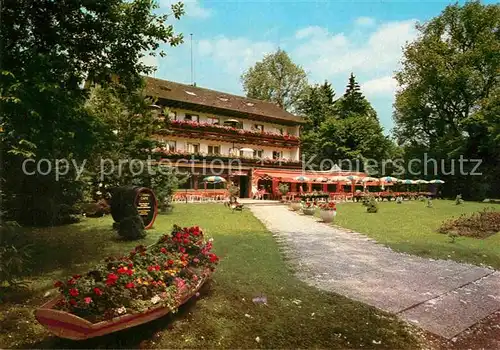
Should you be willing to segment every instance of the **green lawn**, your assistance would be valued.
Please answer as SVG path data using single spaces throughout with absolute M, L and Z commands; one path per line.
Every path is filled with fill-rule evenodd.
M 453 244 L 447 235 L 436 233 L 443 221 L 462 214 L 480 211 L 487 207 L 500 210 L 500 205 L 471 202 L 465 202 L 461 205 L 455 205 L 455 201 L 435 200 L 432 208 L 427 208 L 425 202 L 415 201 L 406 201 L 401 204 L 394 202 L 379 202 L 379 212 L 374 214 L 366 214 L 366 208 L 359 203 L 342 203 L 338 205 L 338 211 L 335 221 L 337 225 L 363 233 L 396 250 L 426 257 L 448 259 L 476 264 L 486 264 L 500 270 L 500 232 L 486 239 L 480 239 L 464 237 L 459 237 Z
M 155 230 L 150 231 L 147 239 L 137 242 L 123 242 L 116 239 L 116 235 L 111 229 L 111 218 L 87 219 L 77 225 L 27 231 L 34 245 L 34 262 L 31 274 L 28 278 L 31 287 L 22 293 L 4 293 L 4 303 L 0 305 L 0 348 L 22 347 L 27 348 L 201 348 L 381 348 L 398 349 L 419 347 L 419 337 L 398 320 L 373 308 L 337 295 L 322 292 L 306 285 L 295 278 L 283 259 L 278 245 L 272 236 L 250 212 L 232 213 L 220 204 L 185 205 L 181 204 L 175 207 L 173 214 L 158 216 Z M 84 272 L 98 261 L 110 254 L 123 252 L 140 243 L 147 244 L 154 242 L 161 234 L 169 230 L 174 222 L 184 226 L 197 224 L 204 228 L 207 235 L 215 238 L 214 246 L 222 261 L 212 280 L 204 289 L 199 299 L 188 303 L 176 314 L 127 331 L 83 342 L 74 342 L 53 337 L 40 326 L 33 317 L 33 309 L 45 300 L 44 293 L 52 288 L 53 280 L 72 274 Z M 254 305 L 252 297 L 267 295 L 268 305 Z M 341 206 L 347 210 L 355 210 L 358 206 Z

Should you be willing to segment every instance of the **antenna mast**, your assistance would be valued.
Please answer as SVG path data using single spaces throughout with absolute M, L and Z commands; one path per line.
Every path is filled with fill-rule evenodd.
M 191 48 L 190 46 L 191 64 L 191 85 L 195 86 L 194 77 L 194 72 L 193 55 L 193 35 L 191 32 L 190 36 L 190 40 Z

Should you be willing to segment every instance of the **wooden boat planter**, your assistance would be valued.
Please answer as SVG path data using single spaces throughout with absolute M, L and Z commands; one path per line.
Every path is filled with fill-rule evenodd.
M 35 310 L 35 317 L 39 323 L 52 333 L 59 337 L 75 340 L 83 340 L 100 336 L 140 325 L 154 320 L 166 315 L 172 311 L 170 308 L 161 306 L 151 308 L 145 312 L 133 314 L 129 314 L 96 323 L 92 323 L 82 318 L 70 313 L 60 310 L 54 309 L 54 307 L 60 299 L 60 296 L 51 300 Z M 212 271 L 207 269 L 194 288 L 180 295 L 178 305 L 178 307 L 184 304 L 197 293 L 204 284 L 210 277 Z

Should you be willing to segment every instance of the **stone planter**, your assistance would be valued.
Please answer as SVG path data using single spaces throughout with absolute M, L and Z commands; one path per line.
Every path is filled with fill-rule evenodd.
M 301 206 L 301 204 L 297 202 L 298 203 L 293 202 L 291 203 L 290 204 L 290 208 L 292 211 L 296 211 L 300 210 Z
M 324 222 L 329 223 L 333 222 L 334 219 L 337 213 L 333 210 L 320 210 L 320 217 Z
M 302 208 L 302 211 L 304 215 L 314 215 L 315 213 L 315 208 L 304 208 L 306 207 Z

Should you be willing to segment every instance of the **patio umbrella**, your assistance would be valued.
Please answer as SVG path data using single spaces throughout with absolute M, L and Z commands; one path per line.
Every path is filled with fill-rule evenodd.
M 368 182 L 372 182 L 379 181 L 379 179 L 377 178 L 371 177 L 367 176 L 369 177 L 365 177 L 361 178 L 361 182 L 365 183 Z
M 434 184 L 442 184 L 446 183 L 442 180 L 437 179 L 429 181 L 429 183 Z
M 315 182 L 324 182 L 328 181 L 328 178 L 324 177 L 319 177 L 315 179 Z
M 418 180 L 416 180 L 415 183 L 420 184 L 427 184 L 430 182 L 425 180 L 420 179 Z
M 395 183 L 399 180 L 397 178 L 389 176 L 385 176 L 387 177 L 383 177 L 379 179 L 382 183 Z
M 304 176 L 298 176 L 293 179 L 297 181 L 305 182 L 309 181 L 309 178 L 308 178 Z
M 405 179 L 403 180 L 399 180 L 399 183 L 404 184 L 414 184 L 418 183 L 414 180 L 409 179 Z
M 330 178 L 330 181 L 333 182 L 338 182 L 347 181 L 347 178 L 344 176 L 334 176 Z
M 224 177 L 216 176 L 208 176 L 203 179 L 203 182 L 218 183 L 222 182 L 226 182 L 226 179 L 222 178 Z

